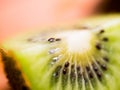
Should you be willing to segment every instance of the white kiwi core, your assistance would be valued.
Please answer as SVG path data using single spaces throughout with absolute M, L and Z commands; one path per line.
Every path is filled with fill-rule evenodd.
M 65 32 L 60 34 L 59 33 L 60 37 L 64 37 L 66 41 L 66 43 L 67 51 L 71 53 L 77 53 L 82 54 L 87 52 L 90 51 L 91 47 L 92 49 L 92 44 L 91 46 L 93 39 L 94 41 L 94 37 L 93 33 L 88 30 L 71 30 L 73 31 Z
M 88 31 L 83 30 L 79 32 L 69 32 L 71 33 L 67 36 L 66 40 L 67 40 L 68 51 L 70 52 L 74 52 L 83 53 L 87 51 L 91 48 L 91 46 L 90 42 L 91 44 L 92 34 Z
M 87 61 L 92 62 L 93 59 L 90 59 L 92 58 L 88 56 L 90 56 L 92 56 L 96 54 L 97 53 L 96 50 L 96 44 L 98 39 L 97 38 L 95 34 L 96 33 L 94 33 L 89 30 L 68 30 L 70 31 L 66 31 L 57 33 L 58 34 L 54 37 L 61 38 L 61 41 L 58 45 L 57 43 L 57 47 L 59 47 L 61 51 L 60 50 L 60 54 L 61 56 L 62 54 L 64 59 L 62 60 L 65 61 L 66 59 L 66 57 L 64 57 L 65 56 L 67 56 L 67 61 L 68 60 L 71 60 L 72 57 L 72 60 L 71 62 L 76 62 L 80 64 L 82 66 L 86 66 L 88 63 L 89 62 Z M 89 60 L 88 58 L 88 57 L 89 57 Z

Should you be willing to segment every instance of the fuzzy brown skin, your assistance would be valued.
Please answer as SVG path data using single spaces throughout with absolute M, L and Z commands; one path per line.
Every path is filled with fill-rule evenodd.
M 4 66 L 2 62 L 2 56 L 0 52 L 0 90 L 10 90 L 10 87 L 8 83 L 8 79 L 6 78 L 4 68 L 3 70 Z
M 0 49 L 2 61 L 4 65 L 4 68 L 5 74 L 8 80 L 8 82 L 11 88 L 11 90 L 30 90 L 30 89 L 26 83 L 26 81 L 23 75 L 23 74 L 19 68 L 18 65 L 12 56 L 8 55 L 8 53 L 6 53 L 1 49 Z

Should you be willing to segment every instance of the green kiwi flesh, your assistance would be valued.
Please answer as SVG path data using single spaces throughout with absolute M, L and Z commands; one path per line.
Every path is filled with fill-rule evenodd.
M 9 61 L 7 62 L 11 62 L 15 61 L 15 63 L 9 67 L 11 67 L 17 68 L 13 66 L 17 63 L 20 65 L 19 70 L 22 74 L 20 75 L 12 75 L 13 80 L 15 80 L 14 82 L 18 82 L 18 78 L 17 77 L 16 81 L 14 77 L 20 76 L 23 77 L 25 76 L 26 78 L 24 82 L 25 83 L 25 81 L 29 83 L 30 84 L 25 86 L 28 87 L 30 88 L 26 88 L 14 89 L 14 85 L 12 84 L 13 90 L 120 90 L 120 46 L 119 48 L 120 42 L 120 15 L 114 16 L 114 15 L 109 17 L 105 16 L 97 17 L 99 18 L 89 19 L 80 24 L 79 23 L 77 28 L 73 26 L 72 28 L 66 29 L 58 29 L 60 28 L 50 31 L 51 30 L 46 31 L 42 31 L 34 33 L 27 34 L 16 37 L 15 38 L 5 42 L 2 44 L 2 48 L 1 52 L 3 57 L 3 61 L 6 67 L 5 59 Z M 11 73 L 9 72 L 14 72 L 15 69 L 9 69 L 8 67 L 9 74 L 6 73 L 6 75 L 16 74 L 15 73 Z M 18 88 L 22 85 L 24 86 L 26 84 L 16 83 L 17 84 L 21 84 L 21 85 L 17 85 Z M 87 28 L 82 28 L 82 26 L 87 26 Z M 13 83 L 11 78 L 10 81 Z

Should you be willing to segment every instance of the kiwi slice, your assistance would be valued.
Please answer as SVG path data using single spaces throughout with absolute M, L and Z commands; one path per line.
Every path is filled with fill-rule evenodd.
M 39 32 L 29 33 L 22 35 L 18 36 L 3 43 L 1 48 L 0 51 L 2 56 L 2 60 L 4 64 L 4 68 L 6 72 L 6 75 L 13 90 L 120 90 L 120 46 L 119 48 L 120 42 L 120 15 L 114 15 L 110 16 L 101 16 L 83 21 L 82 23 L 76 24 L 67 28 L 58 28 L 54 30 L 43 30 Z

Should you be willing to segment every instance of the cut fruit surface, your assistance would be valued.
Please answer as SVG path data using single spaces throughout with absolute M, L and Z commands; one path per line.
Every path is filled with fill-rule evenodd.
M 20 90 L 120 90 L 120 80 L 119 78 L 120 74 L 119 69 L 120 71 L 120 47 L 119 49 L 120 41 L 120 16 L 115 17 L 110 20 L 110 18 L 109 18 L 105 20 L 102 16 L 92 21 L 86 21 L 82 23 L 84 24 L 77 28 L 73 27 L 70 29 L 64 29 L 49 31 L 41 31 L 39 34 L 38 32 L 27 35 L 27 34 L 10 40 L 4 43 L 3 42 L 1 53 L 3 57 L 3 63 L 5 64 L 5 68 L 12 67 L 9 72 L 9 69 L 5 69 L 7 73 L 6 74 L 13 78 L 8 78 L 11 86 L 14 88 L 14 82 L 18 82 L 15 80 L 20 78 L 15 78 L 13 77 L 17 77 L 16 75 L 12 75 L 12 74 L 16 74 L 16 69 L 21 72 L 18 76 L 21 77 L 23 78 L 19 79 L 25 81 L 21 83 L 17 83 L 21 85 L 16 85 L 15 84 L 16 88 L 20 86 L 21 89 L 17 89 Z M 11 67 L 6 62 L 6 61 L 13 62 Z M 87 28 L 80 28 L 85 26 L 85 24 L 88 25 Z M 90 23 L 89 25 L 86 23 Z M 13 73 L 10 72 L 12 71 Z

